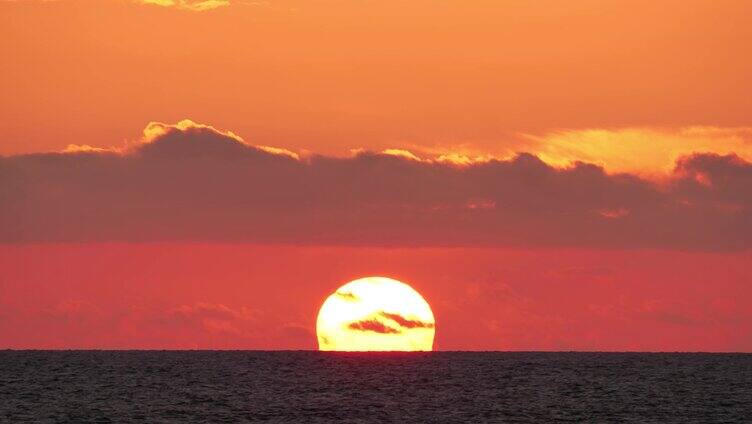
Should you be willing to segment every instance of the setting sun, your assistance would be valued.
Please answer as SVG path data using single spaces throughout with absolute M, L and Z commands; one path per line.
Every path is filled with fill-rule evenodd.
M 367 277 L 350 282 L 341 287 L 328 297 L 320 309 L 317 321 L 317 335 L 320 350 L 334 351 L 432 351 L 435 331 L 435 320 L 430 307 L 420 294 L 408 285 L 393 279 L 381 277 Z

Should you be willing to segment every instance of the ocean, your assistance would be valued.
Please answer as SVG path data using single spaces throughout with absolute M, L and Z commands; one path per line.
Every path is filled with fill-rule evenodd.
M 0 351 L 0 422 L 332 422 L 465 423 L 496 422 L 519 423 L 580 422 L 607 423 L 707 423 L 752 422 L 752 354 L 650 353 L 539 353 L 493 352 L 343 353 L 295 351 Z

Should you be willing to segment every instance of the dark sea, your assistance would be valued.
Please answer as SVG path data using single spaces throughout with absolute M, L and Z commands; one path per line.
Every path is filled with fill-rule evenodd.
M 0 422 L 320 422 L 477 423 L 484 422 L 703 423 L 752 422 L 752 354 L 539 353 L 352 353 L 221 351 L 0 351 Z

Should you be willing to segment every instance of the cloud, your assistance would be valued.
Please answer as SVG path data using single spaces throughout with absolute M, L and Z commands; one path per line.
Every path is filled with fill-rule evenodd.
M 386 155 L 390 155 L 407 159 L 418 161 L 422 160 L 411 152 L 407 150 L 399 149 L 385 149 L 382 153 Z
M 364 320 L 353 322 L 348 325 L 348 328 L 354 330 L 363 331 L 374 332 L 382 334 L 399 334 L 400 330 L 390 327 L 386 325 L 380 321 L 376 319 L 370 319 L 368 320 Z
M 697 327 L 718 326 L 749 322 L 750 316 L 749 310 L 743 307 L 734 299 L 720 297 L 720 299 L 711 294 L 695 299 L 689 299 L 684 297 L 660 298 L 648 298 L 639 300 L 631 304 L 620 302 L 609 304 L 591 304 L 587 307 L 593 315 L 599 318 L 606 318 L 617 319 L 626 321 L 645 320 L 677 326 Z
M 308 327 L 300 324 L 292 323 L 287 323 L 281 327 L 281 332 L 286 336 L 294 340 L 299 340 L 306 341 L 315 340 L 315 336 Z
M 222 7 L 228 6 L 232 3 L 228 0 L 134 0 L 138 3 L 166 7 L 170 7 L 182 10 L 197 11 L 204 11 L 216 9 Z
M 101 311 L 93 304 L 89 302 L 77 299 L 64 299 L 44 311 L 49 316 L 57 321 L 69 324 L 89 322 L 94 321 L 101 316 Z
M 671 177 L 676 161 L 682 157 L 698 153 L 725 155 L 734 154 L 747 161 L 752 161 L 752 127 L 731 127 L 692 126 L 671 128 L 639 127 L 616 128 L 566 129 L 533 134 L 521 133 L 502 139 L 473 140 L 457 143 L 438 142 L 436 146 L 412 145 L 405 152 L 419 159 L 461 165 L 469 165 L 497 160 L 504 161 L 513 159 L 520 151 L 529 152 L 547 164 L 558 168 L 575 166 L 578 162 L 595 164 L 601 167 L 608 173 L 629 173 L 655 180 Z
M 354 293 L 350 292 L 344 292 L 339 291 L 335 292 L 335 294 L 342 299 L 348 301 L 358 301 L 359 299 Z
M 373 318 L 353 322 L 348 325 L 348 328 L 353 330 L 374 332 L 384 334 L 397 334 L 401 333 L 401 329 L 407 329 L 434 328 L 434 324 L 417 320 L 408 319 L 399 314 L 386 312 L 382 311 Z M 385 318 L 393 323 L 398 325 L 401 328 L 395 328 L 382 321 L 382 318 Z
M 222 304 L 214 304 L 199 302 L 194 305 L 183 305 L 173 308 L 168 312 L 172 315 L 184 318 L 197 319 L 211 319 L 224 320 L 249 319 L 252 315 L 251 311 L 245 308 L 238 310 L 234 310 Z
M 404 317 L 398 314 L 393 313 L 381 312 L 380 315 L 384 317 L 397 323 L 400 327 L 409 329 L 418 328 L 434 328 L 434 323 L 425 322 L 418 320 L 411 320 Z
M 149 123 L 143 131 L 144 138 L 143 141 L 144 144 L 149 144 L 159 138 L 163 138 L 170 135 L 177 134 L 191 134 L 205 132 L 212 133 L 223 136 L 228 139 L 232 139 L 238 143 L 245 144 L 242 138 L 230 131 L 222 131 L 208 125 L 197 123 L 189 119 L 184 119 L 175 124 L 169 124 L 153 121 Z
M 551 132 L 541 135 L 522 134 L 529 143 L 525 147 L 549 164 L 555 166 L 565 166 L 579 161 L 597 164 L 612 172 L 625 172 L 636 173 L 648 176 L 661 176 L 672 173 L 676 161 L 682 157 L 697 153 L 705 153 L 721 155 L 736 154 L 748 161 L 752 160 L 752 127 L 743 127 L 729 128 L 695 126 L 672 129 L 639 128 L 567 130 Z
M 690 310 L 689 307 L 681 302 L 651 299 L 643 302 L 638 312 L 646 317 L 658 321 L 678 325 L 700 325 L 704 320 L 694 311 Z
M 63 152 L 0 157 L 0 243 L 82 241 L 207 241 L 292 244 L 392 246 L 558 246 L 620 248 L 660 248 L 711 251 L 749 249 L 752 235 L 752 164 L 733 154 L 694 153 L 678 158 L 668 179 L 657 182 L 630 173 L 609 174 L 600 166 L 579 162 L 563 169 L 551 166 L 532 154 L 522 153 L 507 160 L 491 160 L 460 165 L 433 160 L 416 160 L 403 154 L 363 152 L 344 158 L 310 155 L 301 158 L 284 149 L 254 146 L 235 134 L 185 120 L 174 125 L 150 122 L 141 141 L 115 149 L 70 148 Z
M 169 309 L 162 318 L 163 323 L 171 324 L 181 326 L 186 326 L 193 329 L 198 328 L 209 333 L 220 334 L 230 334 L 236 336 L 249 337 L 253 335 L 253 332 L 248 331 L 249 324 L 255 317 L 254 312 L 247 308 L 243 307 L 238 309 L 234 309 L 222 304 L 216 304 L 201 302 L 191 305 L 182 305 Z

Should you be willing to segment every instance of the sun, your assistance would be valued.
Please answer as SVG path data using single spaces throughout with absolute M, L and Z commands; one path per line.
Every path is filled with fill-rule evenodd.
M 382 277 L 368 277 L 349 282 L 338 289 L 325 300 L 319 312 L 317 320 L 317 333 L 319 350 L 328 351 L 432 351 L 435 332 L 435 320 L 430 306 L 420 294 L 407 284 L 393 279 Z

